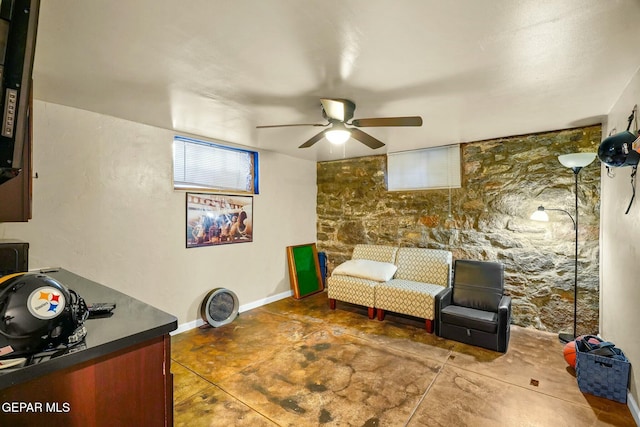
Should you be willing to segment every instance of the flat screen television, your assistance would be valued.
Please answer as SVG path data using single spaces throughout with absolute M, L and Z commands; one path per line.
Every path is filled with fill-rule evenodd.
M 41 0 L 0 0 L 0 79 L 1 83 L 0 94 L 0 185 L 11 179 L 15 178 L 22 171 L 23 161 L 24 145 L 28 143 L 29 123 L 29 113 L 32 85 L 32 75 L 40 1 Z

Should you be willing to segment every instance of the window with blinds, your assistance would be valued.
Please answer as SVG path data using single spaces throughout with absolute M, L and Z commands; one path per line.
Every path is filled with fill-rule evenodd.
M 387 158 L 387 187 L 389 191 L 397 191 L 450 188 L 461 188 L 460 146 L 457 144 L 448 146 L 394 153 L 388 153 Z
M 175 189 L 207 189 L 258 194 L 258 153 L 252 151 L 176 136 L 173 145 L 173 169 L 174 175 L 173 180 Z

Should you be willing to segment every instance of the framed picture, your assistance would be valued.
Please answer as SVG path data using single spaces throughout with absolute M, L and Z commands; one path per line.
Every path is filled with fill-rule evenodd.
M 186 193 L 186 248 L 252 242 L 252 218 L 253 196 L 225 195 L 197 193 Z
M 324 290 L 317 250 L 315 243 L 287 247 L 287 253 L 290 281 L 291 287 L 294 293 L 294 298 L 299 299 L 320 292 Z

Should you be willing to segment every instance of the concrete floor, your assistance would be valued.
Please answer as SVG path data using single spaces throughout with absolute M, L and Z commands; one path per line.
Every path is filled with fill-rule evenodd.
M 176 426 L 502 426 L 636 426 L 626 404 L 580 393 L 573 369 L 568 367 L 562 355 L 563 346 L 554 334 L 512 326 L 510 346 L 506 355 L 439 338 L 426 332 L 423 321 L 389 314 L 384 321 L 368 320 L 365 309 L 339 302 L 336 311 L 329 310 L 326 293 L 320 293 L 300 300 L 289 298 L 243 313 L 232 323 L 219 328 L 199 328 L 176 335 L 172 340 L 172 371 L 174 375 L 174 414 Z

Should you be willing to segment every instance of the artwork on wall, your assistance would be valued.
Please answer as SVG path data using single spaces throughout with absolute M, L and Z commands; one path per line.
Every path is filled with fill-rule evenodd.
M 237 243 L 252 242 L 252 219 L 253 197 L 249 196 L 210 194 L 198 193 L 186 193 L 186 248 L 231 244 Z
M 319 262 L 317 249 L 315 243 L 287 247 L 287 253 L 290 281 L 291 287 L 294 293 L 293 298 L 298 299 L 323 291 L 324 289 Z

